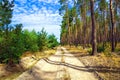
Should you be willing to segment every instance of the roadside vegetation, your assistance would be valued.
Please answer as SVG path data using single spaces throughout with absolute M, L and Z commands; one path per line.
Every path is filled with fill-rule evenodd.
M 55 53 L 55 47 L 59 45 L 57 39 L 54 34 L 48 35 L 48 34 L 44 29 L 44 27 L 41 31 L 37 32 L 35 30 L 29 31 L 26 29 L 27 30 L 23 30 L 23 26 L 24 27 L 21 23 L 19 24 L 12 24 L 12 20 L 14 5 L 14 0 L 8 1 L 10 0 L 0 0 L 0 71 L 0 80 L 3 79 L 3 80 L 8 79 L 10 80 L 11 79 L 20 74 L 24 71 L 23 66 L 28 65 L 27 68 L 30 68 L 30 66 L 33 66 L 36 61 L 37 63 L 37 60 Z M 26 63 L 22 65 L 21 65 L 22 63 Z M 21 61 L 24 60 L 25 60 L 26 58 L 26 61 Z
M 15 64 L 13 63 L 19 63 L 19 61 L 20 57 L 24 54 L 22 53 L 29 51 L 33 53 L 35 52 L 42 51 L 49 49 L 53 49 L 54 47 L 58 46 L 59 42 L 58 44 L 57 39 L 52 33 L 52 35 L 48 35 L 44 29 L 42 29 L 42 31 L 37 33 L 33 30 L 34 31 L 22 30 L 22 25 L 20 24 L 18 25 L 16 25 L 15 28 L 14 28 L 9 31 L 8 30 L 8 35 L 9 36 L 5 37 L 6 36 L 4 32 L 0 32 L 3 34 L 0 37 L 1 38 L 0 45 L 1 52 L 0 53 L 0 63 L 6 63 L 12 66 L 13 65 Z
M 95 72 L 96 76 L 97 75 L 104 80 L 112 80 L 110 79 L 114 80 L 118 80 L 120 77 L 120 50 L 119 52 L 116 48 L 116 52 L 112 53 L 111 52 L 109 47 L 106 48 L 105 51 L 102 51 L 97 54 L 93 56 L 90 56 L 91 52 L 91 48 L 89 47 L 84 49 L 80 46 L 77 47 L 73 46 L 69 47 L 71 46 L 65 46 L 67 50 L 80 60 L 91 72 Z M 120 45 L 119 43 L 117 47 L 120 47 Z

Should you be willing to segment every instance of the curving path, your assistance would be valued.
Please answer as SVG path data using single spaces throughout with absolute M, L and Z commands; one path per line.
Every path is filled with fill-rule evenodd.
M 85 67 L 78 59 L 71 54 L 63 47 L 59 47 L 57 50 L 56 54 L 51 56 L 47 58 L 44 58 L 38 61 L 36 65 L 35 63 L 35 66 L 34 66 L 29 70 L 25 72 L 17 78 L 13 80 L 97 80 L 99 79 L 95 78 L 94 74 L 92 73 L 86 68 Z

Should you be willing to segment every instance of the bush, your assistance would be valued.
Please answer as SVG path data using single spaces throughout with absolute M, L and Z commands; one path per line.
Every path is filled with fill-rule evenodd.
M 53 48 L 59 45 L 59 42 L 58 44 L 57 39 L 54 34 L 50 35 L 48 37 L 48 48 Z
M 116 47 L 115 51 L 118 52 L 120 52 L 120 48 Z
M 24 33 L 24 43 L 26 51 L 30 51 L 34 52 L 38 51 L 38 48 L 39 50 L 37 39 L 38 41 L 38 36 L 36 32 L 34 30 L 30 32 L 28 30 L 24 30 L 23 35 Z
M 107 57 L 111 57 L 112 56 L 111 52 L 104 52 L 104 55 Z
M 58 43 L 56 37 L 53 35 L 51 35 L 47 36 L 47 34 L 44 30 L 43 28 L 42 31 L 40 33 L 36 33 L 33 29 L 33 31 L 30 31 L 26 30 L 22 31 L 22 25 L 20 24 L 17 25 L 15 25 L 15 27 L 9 29 L 8 32 L 4 32 L 4 31 L 0 33 L 0 63 L 9 63 L 11 60 L 11 63 L 18 63 L 21 56 L 25 51 L 29 51 L 34 52 L 41 50 L 40 51 L 48 48 L 52 48 L 58 45 Z
M 97 52 L 104 52 L 105 50 L 105 46 L 102 45 L 104 44 L 98 44 L 97 47 Z
M 89 54 L 92 54 L 92 48 L 88 48 L 87 51 Z
M 47 49 L 47 43 L 48 45 L 47 41 L 48 43 L 47 38 L 47 34 L 45 30 L 44 31 L 44 27 L 39 34 L 38 32 L 38 46 L 40 51 Z
M 39 48 L 37 44 L 33 44 L 35 45 L 32 45 L 30 51 L 35 52 L 39 50 Z
M 20 56 L 21 56 L 24 51 L 24 47 L 23 38 L 24 40 L 22 33 L 22 25 L 20 24 L 16 25 L 15 26 L 15 27 L 10 30 L 8 30 L 8 34 L 5 32 L 3 32 L 3 39 L 0 43 L 1 50 L 0 55 L 0 59 L 1 61 L 0 62 L 5 63 L 9 63 L 7 62 L 12 61 L 14 63 L 18 63 L 19 61 Z

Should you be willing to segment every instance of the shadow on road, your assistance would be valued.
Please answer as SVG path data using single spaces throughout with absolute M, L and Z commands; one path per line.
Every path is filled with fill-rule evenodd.
M 109 72 L 116 73 L 120 73 L 120 68 L 115 68 L 117 67 L 112 68 L 110 67 L 106 67 L 92 66 L 85 66 L 87 67 L 77 66 L 69 63 L 63 62 L 53 61 L 47 58 L 43 58 L 43 61 L 44 59 L 47 63 L 55 65 L 61 65 L 69 67 L 77 70 L 89 72 L 94 72 L 95 71 L 104 73 Z M 71 57 L 71 56 L 70 55 L 70 57 Z

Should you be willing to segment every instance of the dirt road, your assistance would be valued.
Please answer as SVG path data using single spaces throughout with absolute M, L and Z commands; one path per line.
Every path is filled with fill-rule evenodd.
M 68 52 L 65 48 L 61 47 L 60 46 L 57 50 L 56 54 L 49 57 L 48 58 L 44 58 L 38 61 L 38 63 L 29 70 L 25 72 L 17 78 L 14 80 L 99 80 L 92 74 L 94 73 L 92 73 L 86 68 L 85 67 L 78 59 Z

